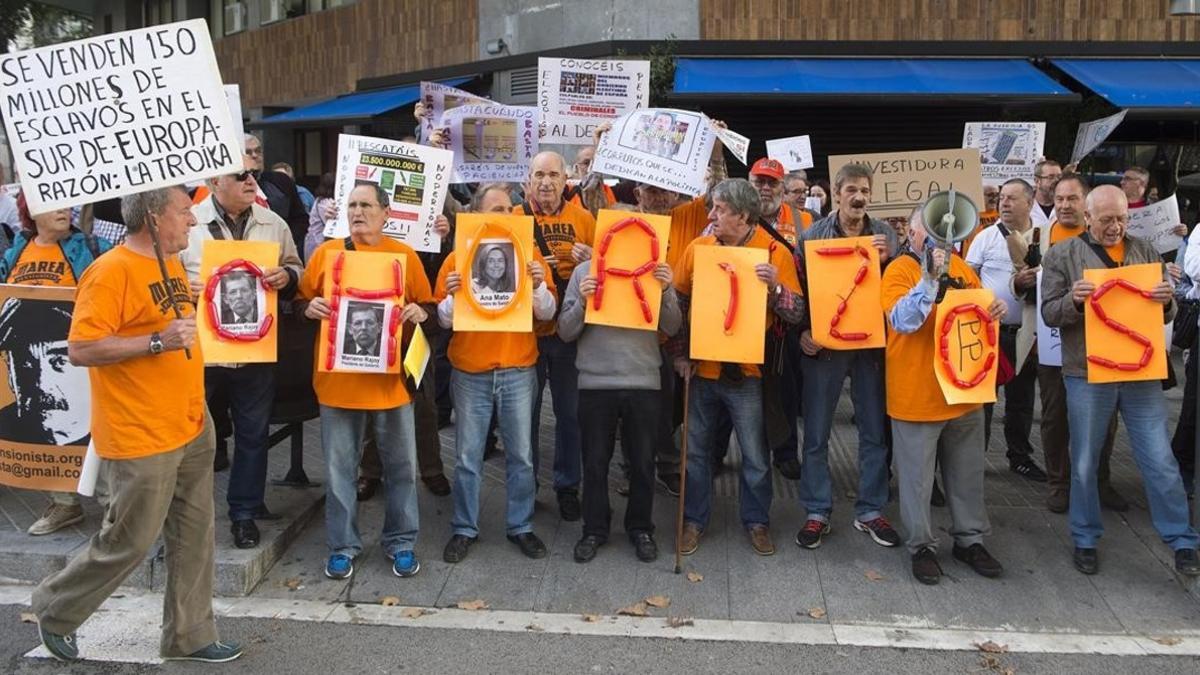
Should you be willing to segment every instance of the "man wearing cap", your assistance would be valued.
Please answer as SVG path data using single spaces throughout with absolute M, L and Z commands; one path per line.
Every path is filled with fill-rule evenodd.
M 779 161 L 769 158 L 761 158 L 754 163 L 750 170 L 750 182 L 760 195 L 761 220 L 777 238 L 782 237 L 793 249 L 800 239 L 800 233 L 810 228 L 814 221 L 811 213 L 794 207 L 784 201 L 784 178 L 786 173 L 784 167 Z

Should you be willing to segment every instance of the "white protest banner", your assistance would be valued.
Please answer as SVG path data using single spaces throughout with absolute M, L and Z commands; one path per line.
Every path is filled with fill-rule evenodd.
M 420 128 L 420 140 L 423 144 L 427 143 L 432 131 L 436 128 L 443 126 L 443 117 L 445 112 L 463 105 L 483 103 L 492 103 L 490 100 L 450 86 L 434 82 L 424 82 L 420 82 L 420 99 L 428 112 L 422 120 Z
M 244 141 L 245 132 L 244 132 L 242 107 L 240 99 L 240 85 L 224 85 L 224 90 L 230 112 L 231 120 L 236 135 L 240 143 Z
M 538 76 L 539 80 L 538 105 L 547 131 L 541 142 L 574 145 L 591 145 L 593 132 L 600 123 L 615 119 L 635 109 L 648 107 L 649 102 L 650 64 L 648 60 L 623 61 L 619 60 L 589 60 L 569 58 L 538 58 Z
M 1062 367 L 1061 337 L 1059 328 L 1047 326 L 1042 315 L 1042 271 L 1038 270 L 1037 277 L 1036 312 L 1037 330 L 1037 343 L 1038 361 L 1040 365 Z
M 829 175 L 834 177 L 843 165 L 850 163 L 862 163 L 872 168 L 874 174 L 869 213 L 876 218 L 906 216 L 932 194 L 952 188 L 971 199 L 979 209 L 983 208 L 980 154 L 975 149 L 957 149 L 833 156 L 829 156 Z
M 1032 185 L 1036 163 L 1043 156 L 1046 124 L 1042 122 L 970 122 L 965 124 L 962 148 L 976 148 L 981 154 L 982 177 L 984 185 L 1000 185 L 1013 178 L 1024 179 Z
M 448 189 L 453 162 L 452 152 L 443 149 L 378 138 L 341 134 L 339 138 L 334 198 L 337 205 L 337 219 L 326 224 L 325 237 L 342 238 L 349 235 L 348 211 L 347 206 L 349 195 L 356 185 L 367 183 L 379 185 L 391 198 L 384 234 L 412 246 L 417 251 L 435 252 L 441 249 L 441 240 L 431 231 L 437 216 L 441 214 Z
M 1081 124 L 1078 129 L 1073 149 L 1071 163 L 1076 164 L 1097 147 L 1116 129 L 1123 120 L 1128 111 L 1122 110 L 1114 115 L 1094 121 Z
M 524 182 L 527 178 L 531 161 L 539 148 L 537 107 L 506 106 L 494 103 L 464 105 L 449 111 L 442 118 L 443 127 L 448 128 L 449 139 L 454 155 L 453 183 L 501 181 L 506 182 Z
M 808 135 L 766 140 L 767 156 L 778 161 L 783 164 L 786 170 L 791 171 L 806 169 L 814 166 L 810 140 Z
M 717 136 L 722 143 L 743 165 L 747 165 L 749 138 L 726 128 L 716 128 L 715 132 Z
M 205 20 L 199 19 L 108 35 L 0 56 L 0 110 L 31 212 L 35 214 L 242 170 L 241 139 L 235 133 Z
M 646 109 L 630 113 L 616 120 L 611 131 L 603 135 L 597 149 L 592 168 L 595 172 L 650 184 L 671 191 L 694 196 L 705 192 L 705 171 L 709 162 L 716 136 L 710 120 L 701 113 L 671 109 Z
M 1129 209 L 1129 220 L 1126 231 L 1128 235 L 1151 243 L 1159 254 L 1176 251 L 1184 238 L 1172 232 L 1181 222 L 1176 194 L 1167 198 L 1141 208 Z

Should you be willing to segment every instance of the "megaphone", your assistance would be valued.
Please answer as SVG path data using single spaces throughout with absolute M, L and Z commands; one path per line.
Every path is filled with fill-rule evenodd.
M 952 186 L 948 191 L 939 192 L 929 196 L 921 208 L 922 220 L 928 237 L 938 244 L 945 252 L 944 261 L 939 269 L 932 271 L 939 277 L 939 286 L 936 301 L 940 303 L 949 287 L 957 287 L 948 274 L 953 246 L 971 235 L 977 227 L 979 220 L 979 209 L 970 198 L 957 192 Z

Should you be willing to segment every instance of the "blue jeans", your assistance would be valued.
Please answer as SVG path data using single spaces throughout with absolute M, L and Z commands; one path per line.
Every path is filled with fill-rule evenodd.
M 331 553 L 356 557 L 363 550 L 357 522 L 357 481 L 366 424 L 372 424 L 383 469 L 383 486 L 386 503 L 385 519 L 381 542 L 384 552 L 391 558 L 399 552 L 413 549 L 419 528 L 419 511 L 416 487 L 416 444 L 412 404 L 406 404 L 395 408 L 380 410 L 353 410 L 320 405 L 321 430 L 328 482 L 325 510 L 327 541 Z
M 1174 550 L 1197 547 L 1200 538 L 1190 525 L 1188 503 L 1167 433 L 1166 407 L 1160 381 L 1089 384 L 1084 377 L 1064 376 L 1067 398 L 1071 461 L 1070 528 L 1076 548 L 1094 548 L 1103 531 L 1097 485 L 1097 472 L 1100 452 L 1113 411 L 1118 409 L 1130 437 L 1133 455 L 1142 476 L 1153 525 L 1167 545 Z
M 234 453 L 228 480 L 227 501 L 230 521 L 254 519 L 263 508 L 268 461 L 269 420 L 275 393 L 275 381 L 274 364 L 255 364 L 233 368 L 210 366 L 205 368 L 206 398 L 227 401 L 234 432 Z
M 507 490 L 506 531 L 509 536 L 531 532 L 535 498 L 535 487 L 529 419 L 533 413 L 534 388 L 537 381 L 534 367 L 497 369 L 481 373 L 468 373 L 454 368 L 451 377 L 451 388 L 456 420 L 456 447 L 457 461 L 454 476 L 453 498 L 454 502 L 453 533 L 473 538 L 478 536 L 478 527 L 481 475 L 485 443 L 494 411 L 506 455 L 506 486 Z
M 538 337 L 539 360 L 537 366 L 537 387 L 536 398 L 531 413 L 533 458 L 535 476 L 538 468 L 540 414 L 545 383 L 549 380 L 555 418 L 554 491 L 578 490 L 582 477 L 582 452 L 578 416 L 578 371 L 575 364 L 576 354 L 576 343 L 565 343 L 556 335 Z
M 851 395 L 858 432 L 858 458 L 859 482 L 855 507 L 857 519 L 864 522 L 879 517 L 888 499 L 888 453 L 885 441 L 885 390 L 882 349 L 843 351 L 823 349 L 816 357 L 802 356 L 804 425 L 803 452 L 803 469 L 798 499 L 807 512 L 807 518 L 828 522 L 832 509 L 832 481 L 829 469 L 828 446 L 835 411 L 846 375 L 851 377 Z
M 695 376 L 691 378 L 685 509 L 685 520 L 696 525 L 702 530 L 707 527 L 711 513 L 712 486 L 711 467 L 714 445 L 718 440 L 715 435 L 718 412 L 724 408 L 732 420 L 742 456 L 739 492 L 740 514 L 744 526 L 768 525 L 772 493 L 769 457 L 763 423 L 762 383 L 759 377 L 746 377 L 738 382 L 722 382 Z

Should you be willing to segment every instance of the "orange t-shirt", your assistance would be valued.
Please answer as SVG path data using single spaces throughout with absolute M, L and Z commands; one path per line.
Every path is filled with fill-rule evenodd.
M 1117 244 L 1109 247 L 1104 247 L 1104 249 L 1112 260 L 1119 265 L 1123 265 L 1125 254 L 1125 240 L 1121 239 Z
M 769 260 L 778 270 L 777 274 L 779 283 L 796 294 L 802 294 L 797 272 L 792 254 L 761 227 L 756 227 L 754 233 L 743 247 L 765 249 L 769 251 Z M 710 235 L 693 240 L 686 248 L 675 270 L 675 288 L 682 294 L 691 296 L 693 282 L 695 246 L 717 245 L 717 237 Z M 700 361 L 697 368 L 697 376 L 714 380 L 719 378 L 721 363 L 713 361 Z M 760 370 L 757 364 L 739 364 L 745 376 L 760 377 Z M 768 307 L 768 328 L 772 322 L 772 312 Z M 699 300 L 693 297 L 690 301 L 694 303 Z
M 1084 230 L 1083 226 L 1072 228 L 1068 228 L 1063 226 L 1057 221 L 1050 225 L 1050 238 L 1049 242 L 1051 246 L 1060 242 L 1080 235 Z
M 204 363 L 198 340 L 192 345 L 190 361 L 182 349 L 144 355 L 113 364 L 88 368 L 92 395 L 91 430 L 97 453 L 103 458 L 117 460 L 135 459 L 178 450 L 202 432 L 205 414 Z M 195 314 L 186 273 L 177 256 L 167 258 L 170 287 L 169 295 L 155 257 L 145 257 L 121 245 L 96 260 L 83 274 L 76 297 L 69 342 L 90 342 L 114 336 L 127 337 L 144 336 L 163 331 L 174 317 L 169 296 L 173 295 L 186 317 Z
M 889 330 L 886 347 L 886 376 L 887 414 L 895 419 L 912 422 L 929 422 L 953 419 L 982 406 L 978 404 L 947 405 L 935 373 L 935 306 L 920 329 L 911 334 L 901 334 L 893 329 Z M 889 315 L 892 309 L 922 278 L 921 266 L 911 256 L 901 255 L 892 260 L 885 269 L 882 281 L 881 301 L 885 313 Z M 965 288 L 980 288 L 981 284 L 977 274 L 957 255 L 953 255 L 950 267 L 950 276 L 963 279 Z
M 66 259 L 62 248 L 59 244 L 43 245 L 31 240 L 22 251 L 20 256 L 13 266 L 6 281 L 10 284 L 42 286 L 74 287 L 77 283 L 72 270 Z
M 314 363 L 313 385 L 319 402 L 325 406 L 356 410 L 384 410 L 408 404 L 411 399 L 406 387 L 403 375 L 341 372 L 320 372 Z M 376 246 L 355 243 L 355 251 L 405 253 L 405 302 L 432 303 L 433 299 L 429 283 L 419 258 L 413 249 L 406 244 L 384 236 Z M 335 239 L 326 242 L 314 250 L 297 290 L 298 297 L 308 300 L 325 295 L 326 270 L 330 257 L 345 250 L 345 239 Z M 320 358 L 320 340 L 322 336 L 319 332 L 315 360 Z
M 669 234 L 666 261 L 673 269 L 677 269 L 678 264 L 689 244 L 699 236 L 708 224 L 708 216 L 709 210 L 704 197 L 700 196 L 673 208 L 670 213 L 671 219 L 671 228 Z
M 800 217 L 799 232 L 807 231 L 812 224 L 812 216 L 808 212 L 787 207 L 785 203 L 780 207 L 779 216 L 774 228 L 793 248 L 797 246 L 798 241 L 797 226 L 794 216 L 798 213 Z
M 594 241 L 595 219 L 587 210 L 567 200 L 562 206 L 558 214 L 553 215 L 541 214 L 529 208 L 534 217 L 535 239 L 541 255 L 547 257 L 553 255 L 556 263 L 552 268 L 554 273 L 554 286 L 565 290 L 575 266 L 571 253 L 574 244 L 578 242 L 592 247 Z M 555 333 L 555 324 L 551 321 L 537 323 L 535 330 L 536 336 L 546 336 Z M 513 215 L 526 215 L 525 204 L 514 206 Z
M 536 333 L 455 331 L 450 338 L 447 355 L 454 368 L 467 373 L 480 373 L 502 368 L 521 368 L 533 366 L 539 357 Z M 435 296 L 439 302 L 447 297 L 446 280 L 449 273 L 455 270 L 455 253 L 451 252 L 444 261 L 437 278 Z M 556 293 L 556 287 L 549 267 L 542 255 L 535 251 L 535 258 L 544 269 L 547 288 L 551 293 Z M 555 322 L 548 322 L 552 328 Z
M 618 202 L 615 194 L 611 188 L 606 183 L 602 185 L 605 202 L 600 208 L 609 208 Z M 572 196 L 566 201 L 586 210 L 583 203 L 581 190 L 575 189 L 571 190 Z

